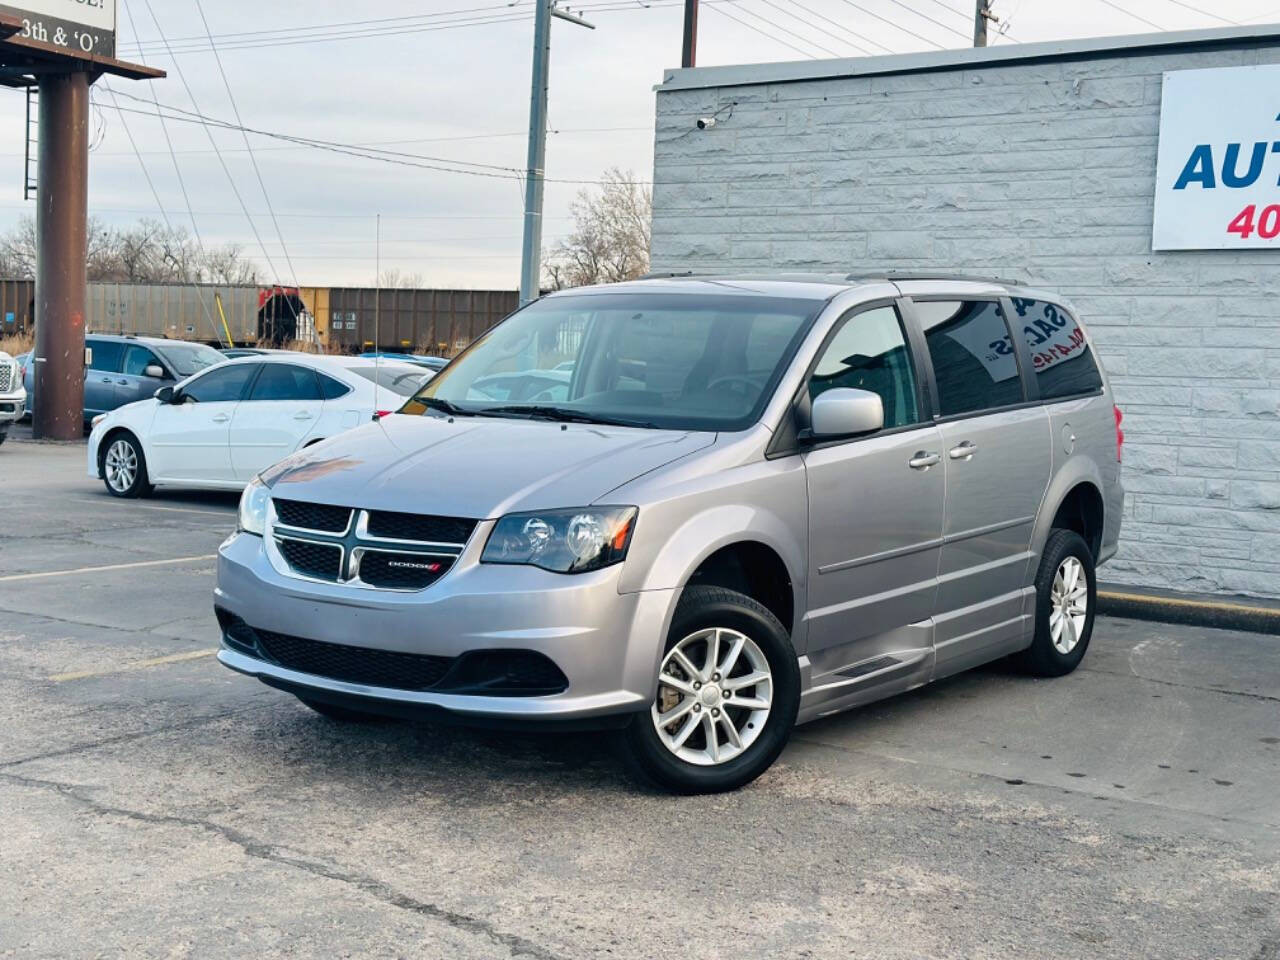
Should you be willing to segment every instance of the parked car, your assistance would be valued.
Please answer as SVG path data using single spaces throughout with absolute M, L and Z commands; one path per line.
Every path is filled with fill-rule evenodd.
M 205 344 L 160 338 L 89 334 L 85 338 L 87 361 L 84 390 L 84 419 L 87 426 L 96 415 L 153 395 L 156 390 L 223 361 L 223 355 Z M 34 381 L 34 363 L 28 363 L 23 382 L 28 393 L 27 412 L 31 412 L 38 401 Z
M 1055 296 L 1006 282 L 883 275 L 867 278 L 654 280 L 561 292 L 534 302 L 482 337 L 393 416 L 291 457 L 254 478 L 242 496 L 236 533 L 220 546 L 215 608 L 223 633 L 222 664 L 295 695 L 323 715 L 340 719 L 442 713 L 482 723 L 620 726 L 626 755 L 638 770 L 674 792 L 718 791 L 747 784 L 775 760 L 795 725 L 889 696 L 1007 655 L 1038 676 L 1072 672 L 1088 649 L 1095 616 L 1095 568 L 1115 553 L 1122 510 L 1119 412 L 1076 312 Z M 497 375 L 531 374 L 573 359 L 568 395 L 552 403 L 470 400 L 475 385 Z
M 226 359 L 235 359 L 250 356 L 259 356 L 267 354 L 269 352 L 281 352 L 279 351 L 270 351 L 266 348 L 236 347 L 228 347 L 224 348 L 218 348 L 218 352 Z
M 405 354 L 384 351 L 368 351 L 359 355 L 365 358 L 382 358 L 413 363 L 435 371 L 442 369 L 449 363 L 449 359 L 427 355 Z
M 411 365 L 294 353 L 285 353 L 228 360 L 178 383 L 159 388 L 154 396 L 94 418 L 88 446 L 88 475 L 102 479 L 109 493 L 123 498 L 147 495 L 155 485 L 239 489 L 260 471 L 297 450 L 395 410 L 424 383 L 424 371 Z
M 22 417 L 25 410 L 26 392 L 23 385 L 20 366 L 17 359 L 0 350 L 0 445 L 6 439 L 10 425 Z

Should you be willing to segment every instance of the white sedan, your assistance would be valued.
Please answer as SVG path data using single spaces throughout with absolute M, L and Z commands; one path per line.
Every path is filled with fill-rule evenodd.
M 433 375 L 421 367 L 398 361 L 277 352 L 220 362 L 171 387 L 160 388 L 155 397 L 129 404 L 95 418 L 88 446 L 88 474 L 103 481 L 109 493 L 119 497 L 145 496 L 157 485 L 239 490 L 262 470 L 298 450 L 395 410 Z

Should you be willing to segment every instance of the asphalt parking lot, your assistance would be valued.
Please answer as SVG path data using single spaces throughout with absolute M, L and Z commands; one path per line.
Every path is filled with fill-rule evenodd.
M 1058 681 L 1032 680 L 992 666 L 894 700 L 801 728 L 778 765 L 737 794 L 676 800 L 633 785 L 600 736 L 524 737 L 413 724 L 339 725 L 214 662 L 213 554 L 233 523 L 234 495 L 164 493 L 135 503 L 112 500 L 83 474 L 83 447 L 28 444 L 17 433 L 0 451 L 0 886 L 0 956 L 730 957 L 1047 957 L 1280 958 L 1280 637 L 1101 619 L 1082 670 Z

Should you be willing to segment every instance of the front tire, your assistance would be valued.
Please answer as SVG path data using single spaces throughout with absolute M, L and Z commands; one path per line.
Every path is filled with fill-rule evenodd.
M 687 794 L 721 792 L 736 789 L 754 780 L 773 763 L 788 741 L 798 712 L 800 679 L 798 661 L 785 628 L 769 610 L 744 594 L 714 586 L 685 587 L 676 610 L 664 650 L 655 702 L 630 723 L 623 736 L 626 759 L 637 772 L 668 791 Z
M 1052 532 L 1045 546 L 1036 580 L 1036 605 L 1035 636 L 1030 647 L 1017 656 L 1018 664 L 1028 672 L 1038 676 L 1055 677 L 1071 673 L 1082 660 L 1090 642 L 1096 610 L 1096 581 L 1093 555 L 1085 541 L 1073 530 L 1057 529 Z
M 145 458 L 140 442 L 131 434 L 123 431 L 107 436 L 99 452 L 99 471 L 108 492 L 113 496 L 124 498 L 134 498 L 148 496 L 154 488 L 149 482 Z

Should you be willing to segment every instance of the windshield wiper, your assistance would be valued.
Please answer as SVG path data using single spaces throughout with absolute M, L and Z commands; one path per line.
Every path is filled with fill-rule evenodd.
M 527 404 L 511 404 L 484 408 L 478 412 L 484 415 L 510 415 L 525 416 L 531 419 L 543 419 L 562 422 L 570 422 L 657 429 L 657 424 L 647 421 L 598 415 L 568 408 L 547 405 Z
M 417 402 L 430 409 L 436 410 L 450 415 L 467 416 L 476 416 L 476 412 L 468 409 L 462 408 L 445 399 L 436 397 L 426 397 L 424 398 L 416 398 Z

